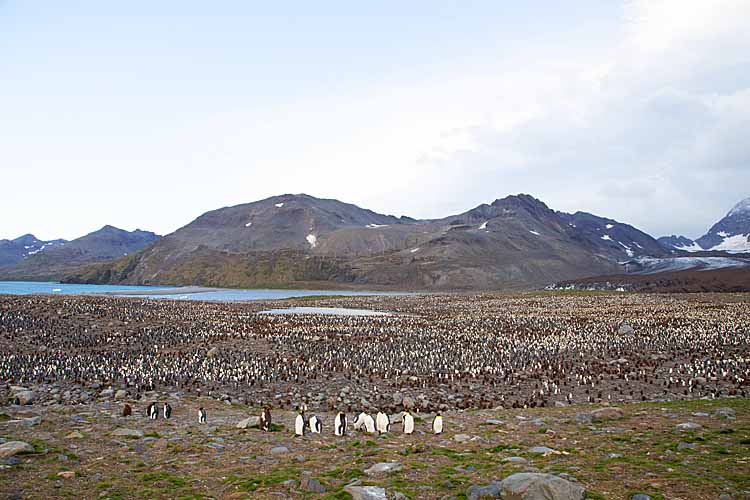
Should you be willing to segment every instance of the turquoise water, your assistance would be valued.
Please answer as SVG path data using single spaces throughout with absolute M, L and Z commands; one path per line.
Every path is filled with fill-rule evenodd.
M 386 295 L 405 295 L 404 293 L 390 292 L 345 291 L 337 290 L 285 290 L 263 289 L 217 289 L 219 290 L 194 293 L 164 295 L 159 293 L 145 294 L 139 293 L 136 297 L 142 297 L 178 300 L 236 301 L 280 299 L 310 296 L 332 295 L 341 296 Z M 27 294 L 53 294 L 58 295 L 99 294 L 109 292 L 121 292 L 117 295 L 128 296 L 128 292 L 139 292 L 152 290 L 157 292 L 178 287 L 160 286 L 102 285 L 64 284 L 53 282 L 32 282 L 0 281 L 0 294 L 22 295 Z
M 122 291 L 126 293 L 129 291 L 162 290 L 173 287 L 163 286 L 156 287 L 150 286 L 110 285 L 63 284 L 55 282 L 34 282 L 12 281 L 0 281 L 0 294 L 20 295 L 33 294 L 63 294 L 67 295 L 92 294 Z

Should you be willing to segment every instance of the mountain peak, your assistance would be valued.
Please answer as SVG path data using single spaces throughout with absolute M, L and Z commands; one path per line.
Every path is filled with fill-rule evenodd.
M 741 214 L 750 212 L 750 197 L 747 197 L 736 204 L 728 214 L 729 217 Z

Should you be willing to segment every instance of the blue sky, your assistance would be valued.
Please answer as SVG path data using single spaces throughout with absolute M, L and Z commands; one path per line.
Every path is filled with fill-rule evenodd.
M 125 2 L 0 0 L 0 172 L 4 187 L 0 203 L 0 239 L 31 232 L 42 238 L 74 238 L 107 224 L 169 233 L 210 209 L 289 192 L 336 198 L 383 212 L 418 217 L 445 216 L 519 191 L 533 194 L 558 210 L 586 210 L 630 223 L 657 236 L 669 232 L 698 236 L 740 199 L 750 195 L 749 148 L 743 139 L 750 117 L 750 42 L 740 19 L 750 12 L 748 1 L 704 2 L 675 1 L 485 2 Z

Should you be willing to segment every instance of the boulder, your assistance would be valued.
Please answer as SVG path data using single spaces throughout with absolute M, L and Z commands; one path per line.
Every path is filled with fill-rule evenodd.
M 544 446 L 537 446 L 528 449 L 528 452 L 534 454 L 543 455 L 556 454 L 560 453 L 558 451 L 548 447 Z
M 624 415 L 621 409 L 616 407 L 605 407 L 592 411 L 591 413 L 593 421 L 600 421 L 609 419 L 620 418 Z
M 29 453 L 34 451 L 34 447 L 25 442 L 19 441 L 10 441 L 0 445 L 0 458 L 4 458 L 11 457 L 17 454 L 22 453 Z
M 637 494 L 632 495 L 630 500 L 651 500 L 651 497 L 648 495 L 641 493 L 637 493 Z
M 471 440 L 471 436 L 470 436 L 466 434 L 458 434 L 453 436 L 453 440 L 457 442 L 462 443 L 467 442 Z
M 476 500 L 484 498 L 499 498 L 501 487 L 501 482 L 494 482 L 489 485 L 484 486 L 474 485 L 468 488 L 466 496 L 468 500 Z
M 635 333 L 633 328 L 628 322 L 624 321 L 622 322 L 621 322 L 618 328 L 618 333 L 622 335 L 626 335 Z
M 592 413 L 584 412 L 580 412 L 582 413 L 577 413 L 575 417 L 577 423 L 587 425 L 587 424 L 591 424 L 593 421 L 593 415 Z
M 19 404 L 24 405 L 30 405 L 37 399 L 37 395 L 34 391 L 30 390 L 24 390 L 26 391 L 21 391 L 14 394 L 13 397 L 14 400 L 18 400 Z
M 142 438 L 144 435 L 143 431 L 125 428 L 119 428 L 112 432 L 113 436 L 121 437 L 134 438 Z
M 116 391 L 114 396 L 116 400 L 122 400 L 127 398 L 128 397 L 128 393 L 125 389 L 121 389 Z
M 301 483 L 301 489 L 312 492 L 317 493 L 325 493 L 327 490 L 327 488 L 315 479 L 311 478 L 304 478 Z
M 276 446 L 270 450 L 271 454 L 284 454 L 289 453 L 290 449 L 285 446 Z
M 373 486 L 345 486 L 344 491 L 350 494 L 353 500 L 387 500 L 386 492 L 384 488 Z
M 84 437 L 82 433 L 76 430 L 70 433 L 65 436 L 66 439 L 81 439 Z
M 714 410 L 714 416 L 723 418 L 728 419 L 733 419 L 736 417 L 736 413 L 734 409 L 727 407 L 721 407 Z
M 62 472 L 58 472 L 57 476 L 62 478 L 65 479 L 71 479 L 75 477 L 76 475 L 75 471 L 60 471 Z
M 260 416 L 252 416 L 242 420 L 237 424 L 235 428 L 244 429 L 255 427 L 259 427 L 260 423 Z
M 676 428 L 681 431 L 698 430 L 702 428 L 702 425 L 692 422 L 684 422 L 686 423 L 681 423 L 676 425 Z
M 383 462 L 375 464 L 369 468 L 363 471 L 369 476 L 373 476 L 398 471 L 402 469 L 402 465 L 397 462 Z
M 518 473 L 507 477 L 501 483 L 499 496 L 505 500 L 583 500 L 585 492 L 584 487 L 552 474 L 536 473 Z

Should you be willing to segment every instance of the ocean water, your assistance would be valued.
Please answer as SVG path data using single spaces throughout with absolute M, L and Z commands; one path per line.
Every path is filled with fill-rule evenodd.
M 378 295 L 409 295 L 401 292 L 380 292 L 329 290 L 292 290 L 270 289 L 219 289 L 195 293 L 159 294 L 166 289 L 179 289 L 179 287 L 159 286 L 103 285 L 63 284 L 54 282 L 38 282 L 0 281 L 0 295 L 5 294 L 17 295 L 34 294 L 71 295 L 113 293 L 124 296 L 129 296 L 130 291 L 139 293 L 131 296 L 176 300 L 235 301 L 280 299 L 311 296 L 355 296 Z M 154 294 L 143 294 L 148 291 L 154 291 Z

